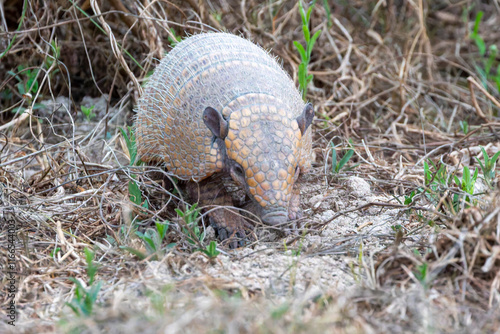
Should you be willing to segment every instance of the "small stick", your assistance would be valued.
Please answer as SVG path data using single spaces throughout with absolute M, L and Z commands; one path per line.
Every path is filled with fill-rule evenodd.
M 489 93 L 481 85 L 475 81 L 473 77 L 470 76 L 466 79 L 471 83 L 472 83 L 482 92 L 498 107 L 500 108 L 500 102 L 498 101 Z
M 485 115 L 482 111 L 477 101 L 472 85 L 474 80 L 470 77 L 468 77 L 468 84 L 471 96 L 472 102 L 473 105 L 476 110 L 478 116 L 486 122 L 488 122 L 488 120 Z
M 475 80 L 472 76 L 468 76 L 467 80 L 469 84 L 469 88 L 473 97 L 473 102 L 475 101 L 475 97 L 473 93 L 472 92 L 472 84 L 473 84 L 494 104 L 498 107 L 500 108 L 500 102 L 494 98 L 491 94 L 487 92 L 485 88 L 483 87 L 478 83 Z
M 17 118 L 15 118 L 9 122 L 1 126 L 0 125 L 0 130 L 5 130 L 15 125 L 18 126 L 28 117 L 32 114 L 32 109 L 33 108 L 29 107 Z

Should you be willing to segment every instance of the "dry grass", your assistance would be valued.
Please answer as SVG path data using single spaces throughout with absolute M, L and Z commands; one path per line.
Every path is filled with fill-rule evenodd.
M 194 251 L 173 208 L 185 208 L 182 193 L 169 188 L 162 169 L 129 166 L 129 153 L 118 128 L 131 123 L 141 84 L 170 46 L 169 39 L 215 29 L 238 33 L 269 49 L 283 60 L 283 66 L 296 80 L 299 58 L 291 42 L 303 39 L 296 1 L 132 1 L 128 0 L 67 2 L 27 0 L 8 0 L 0 3 L 0 190 L 0 211 L 14 210 L 17 223 L 17 328 L 25 332 L 180 332 L 309 333 L 338 332 L 497 332 L 500 327 L 500 222 L 498 176 L 490 189 L 482 181 L 473 205 L 453 206 L 453 195 L 460 193 L 453 181 L 438 191 L 425 182 L 423 162 L 430 160 L 447 168 L 447 173 L 461 175 L 464 166 L 479 167 L 474 157 L 480 157 L 480 145 L 491 155 L 500 149 L 499 91 L 491 79 L 484 88 L 476 67 L 483 63 L 476 46 L 469 37 L 478 10 L 486 12 L 479 30 L 487 46 L 498 42 L 500 11 L 496 2 L 461 1 L 456 4 L 445 1 L 330 1 L 331 22 L 319 0 L 312 14 L 312 31 L 323 30 L 314 50 L 310 70 L 315 76 L 307 97 L 316 107 L 314 172 L 305 179 L 307 200 L 319 194 L 327 198 L 345 176 L 356 175 L 370 182 L 373 192 L 388 199 L 403 198 L 416 189 L 425 189 L 408 205 L 392 200 L 338 209 L 327 224 L 336 224 L 336 218 L 373 209 L 396 210 L 405 225 L 391 235 L 339 235 L 337 242 L 302 251 L 301 259 L 334 254 L 350 263 L 355 286 L 347 292 L 332 286 L 319 292 L 313 288 L 314 278 L 305 282 L 305 289 L 295 291 L 293 279 L 284 281 L 281 276 L 266 281 L 269 289 L 255 289 L 210 273 L 223 262 L 213 263 Z M 84 247 L 93 247 L 99 267 L 97 280 L 104 281 L 94 316 L 77 318 L 64 303 L 71 300 L 76 288 L 69 276 L 86 281 Z M 118 246 L 143 247 L 132 231 L 137 221 L 141 231 L 159 219 L 173 222 L 163 245 L 173 242 L 177 245 L 157 261 L 139 260 Z M 361 166 L 336 178 L 330 172 L 332 143 L 340 149 L 355 148 L 354 162 Z M 140 180 L 144 196 L 151 200 L 147 210 L 129 201 L 128 185 L 134 176 Z M 7 279 L 3 274 L 1 284 L 0 328 L 7 327 Z M 0 265 L 6 269 L 8 230 L 0 226 Z M 96 105 L 96 118 L 86 122 L 80 110 L 80 105 Z M 326 223 L 311 219 L 309 234 L 320 234 Z M 242 254 L 224 254 L 224 265 L 238 265 Z M 264 244 L 276 251 L 283 252 L 283 239 Z M 285 238 L 287 245 L 295 248 L 306 236 Z M 459 121 L 466 121 L 470 129 L 467 135 L 461 131 Z M 283 291 L 272 285 L 283 281 L 286 287 Z M 324 209 L 308 208 L 316 215 Z

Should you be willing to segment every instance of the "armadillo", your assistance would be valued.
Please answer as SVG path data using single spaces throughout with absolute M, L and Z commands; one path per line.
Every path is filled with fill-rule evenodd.
M 145 162 L 162 162 L 167 170 L 182 180 L 198 183 L 199 201 L 203 204 L 216 204 L 233 205 L 225 189 L 214 190 L 206 178 L 219 174 L 229 174 L 236 184 L 243 188 L 254 204 L 254 211 L 267 225 L 280 225 L 301 216 L 299 195 L 301 191 L 295 183 L 300 173 L 310 170 L 312 147 L 311 125 L 314 115 L 312 104 L 304 103 L 293 81 L 274 57 L 251 41 L 229 33 L 204 33 L 191 36 L 178 43 L 162 60 L 150 78 L 138 103 L 135 127 L 138 157 Z M 238 215 L 220 211 L 209 212 L 210 222 L 217 227 L 221 239 L 242 235 L 243 219 Z M 218 200 L 205 197 L 218 192 Z

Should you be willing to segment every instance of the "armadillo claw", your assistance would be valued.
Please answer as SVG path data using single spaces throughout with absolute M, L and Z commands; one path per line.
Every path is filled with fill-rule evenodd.
M 245 233 L 242 228 L 240 228 L 234 224 L 228 225 L 215 222 L 215 220 L 210 217 L 209 221 L 212 226 L 216 232 L 218 236 L 219 240 L 221 240 L 223 245 L 228 245 L 230 249 L 234 249 L 240 247 L 244 247 L 246 239 Z
M 288 219 L 290 220 L 294 220 L 301 219 L 303 216 L 303 211 L 299 208 L 301 207 L 293 207 L 295 208 L 289 207 L 288 215 Z
M 294 220 L 299 219 L 303 217 L 303 213 L 300 207 L 300 190 L 295 184 L 289 204 L 288 211 L 288 219 L 290 220 Z
M 288 212 L 289 222 L 285 230 L 285 234 L 288 235 L 293 234 L 298 235 L 300 230 L 303 226 L 303 224 L 299 221 L 303 216 L 303 211 L 299 208 L 297 206 L 293 212 L 291 207 L 290 209 L 289 207 L 289 214 Z

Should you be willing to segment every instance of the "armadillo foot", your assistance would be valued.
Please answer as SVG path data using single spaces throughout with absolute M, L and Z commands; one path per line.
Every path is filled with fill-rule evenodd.
M 231 226 L 223 226 L 223 224 L 218 223 L 211 217 L 209 217 L 210 223 L 216 232 L 219 238 L 222 242 L 223 247 L 224 246 L 228 245 L 230 249 L 234 249 L 245 245 L 246 237 L 245 231 L 237 227 Z M 221 211 L 224 209 L 218 209 Z
M 288 215 L 288 219 L 296 222 L 292 222 L 287 231 L 286 230 L 287 234 L 295 232 L 302 227 L 300 222 L 296 221 L 303 217 L 303 212 L 300 206 L 300 190 L 296 185 L 293 189 L 292 195 L 289 204 Z
M 238 214 L 238 210 L 233 207 L 232 197 L 228 194 L 223 185 L 214 178 L 202 181 L 197 184 L 193 182 L 189 182 L 187 187 L 189 195 L 193 200 L 198 200 L 201 207 L 206 207 L 207 214 L 211 225 L 212 225 L 223 245 L 227 245 L 232 249 L 239 247 L 244 246 L 246 240 L 247 232 L 250 226 L 241 215 Z M 224 206 L 230 206 L 234 208 L 222 208 Z M 213 208 L 221 206 L 221 208 Z

